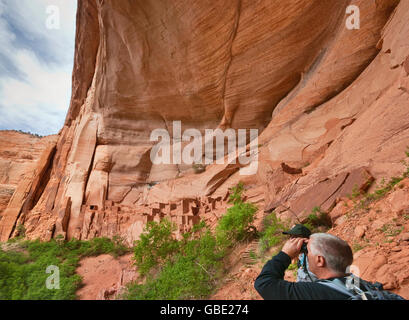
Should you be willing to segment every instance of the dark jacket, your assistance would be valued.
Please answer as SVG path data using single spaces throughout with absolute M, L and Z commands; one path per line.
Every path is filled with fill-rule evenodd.
M 274 256 L 270 261 L 268 261 L 255 281 L 255 288 L 262 297 L 267 300 L 345 300 L 349 298 L 348 296 L 324 285 L 319 283 L 303 282 L 298 282 L 298 283 L 286 281 L 284 279 L 284 274 L 291 262 L 291 258 L 285 253 L 281 251 L 278 255 Z M 345 284 L 346 278 L 340 278 Z

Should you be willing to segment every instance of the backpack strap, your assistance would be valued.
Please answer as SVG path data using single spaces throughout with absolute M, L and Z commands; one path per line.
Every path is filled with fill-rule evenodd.
M 316 283 L 319 283 L 331 288 L 352 298 L 353 296 L 354 298 L 355 294 L 351 293 L 346 287 L 341 280 L 337 279 L 332 279 L 334 280 L 320 280 Z
M 349 296 L 351 300 L 368 300 L 368 296 L 372 300 L 405 300 L 404 298 L 396 294 L 383 290 L 382 284 L 378 283 L 371 283 L 367 281 L 360 279 L 360 288 L 356 284 L 352 283 L 353 275 L 346 277 L 345 285 L 339 278 L 328 280 L 320 280 L 316 283 L 320 283 Z
M 346 288 L 348 287 L 338 278 L 334 278 L 336 279 L 328 280 L 322 280 L 318 281 L 318 282 L 339 292 L 347 295 L 351 298 L 355 298 L 358 294 L 360 296 L 362 300 L 368 300 L 368 299 L 365 294 L 361 289 L 354 285 L 353 284 L 351 289 Z

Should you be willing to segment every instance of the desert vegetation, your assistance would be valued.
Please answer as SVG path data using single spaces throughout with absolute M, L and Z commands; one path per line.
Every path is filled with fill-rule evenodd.
M 240 184 L 234 188 L 229 200 L 232 205 L 220 220 L 215 230 L 211 230 L 204 222 L 197 224 L 192 231 L 184 234 L 182 240 L 175 240 L 172 234 L 174 227 L 169 221 L 153 222 L 149 223 L 144 233 L 136 244 L 134 249 L 136 265 L 142 276 L 141 282 L 129 284 L 126 291 L 121 298 L 128 299 L 196 299 L 205 298 L 213 292 L 224 273 L 223 258 L 239 243 L 256 236 L 256 230 L 252 225 L 257 207 L 242 200 L 243 185 Z
M 102 254 L 109 254 L 116 256 L 125 254 L 129 249 L 123 245 L 120 239 L 116 238 L 112 240 L 105 238 L 96 238 L 89 241 L 83 241 L 75 240 L 65 241 L 59 238 L 47 242 L 35 241 L 27 241 L 20 239 L 11 240 L 5 243 L 0 246 L 0 300 L 67 300 L 76 298 L 76 292 L 81 286 L 81 277 L 75 272 L 81 258 L 89 256 L 96 256 Z M 45 285 L 47 277 L 51 275 L 46 273 L 46 268 L 53 265 L 58 266 L 60 274 L 60 289 L 47 289 Z
M 258 208 L 253 204 L 243 201 L 244 184 L 240 183 L 232 189 L 229 201 L 231 206 L 217 224 L 216 228 L 211 228 L 202 221 L 179 239 L 175 238 L 174 233 L 176 226 L 166 219 L 156 222 L 149 222 L 139 240 L 135 242 L 133 249 L 126 247 L 119 238 L 110 239 L 98 238 L 88 241 L 54 239 L 49 242 L 31 241 L 24 240 L 25 231 L 22 225 L 17 226 L 19 237 L 1 245 L 0 250 L 0 299 L 76 299 L 76 292 L 81 286 L 81 277 L 75 272 L 81 258 L 103 254 L 110 254 L 117 256 L 133 251 L 135 264 L 140 275 L 138 281 L 129 284 L 118 298 L 147 300 L 158 299 L 205 299 L 215 292 L 227 272 L 224 261 L 241 243 L 258 242 L 258 250 L 252 250 L 249 254 L 255 264 L 265 262 L 272 252 L 280 250 L 286 238 L 281 232 L 291 227 L 290 222 L 280 220 L 274 211 L 264 217 L 260 231 L 253 225 Z M 383 179 L 373 192 L 363 194 L 355 186 L 349 198 L 354 201 L 355 205 L 351 212 L 358 210 L 383 197 L 405 178 L 409 177 L 409 161 L 402 161 L 406 168 L 400 177 L 393 177 L 387 182 Z M 303 223 L 313 232 L 326 230 L 332 226 L 327 213 L 322 211 L 320 207 L 315 207 Z M 47 278 L 46 267 L 51 265 L 59 266 L 61 282 L 61 290 L 48 290 L 44 285 Z M 387 224 L 378 230 L 387 237 L 399 235 L 404 227 Z M 368 244 L 356 240 L 352 245 L 354 253 L 361 250 Z M 296 275 L 296 268 L 293 264 L 290 268 Z M 409 147 L 405 154 L 409 159 Z M 404 220 L 409 219 L 405 214 Z

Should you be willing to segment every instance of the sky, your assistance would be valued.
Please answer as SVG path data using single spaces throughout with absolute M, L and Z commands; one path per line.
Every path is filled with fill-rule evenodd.
M 71 82 L 75 42 L 75 23 L 77 0 L 0 0 L 0 130 L 19 130 L 43 135 L 56 134 L 62 128 L 69 105 L 71 94 Z

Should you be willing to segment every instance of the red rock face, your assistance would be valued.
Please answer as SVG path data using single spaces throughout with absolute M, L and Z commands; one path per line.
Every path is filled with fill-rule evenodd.
M 52 136 L 41 138 L 15 131 L 0 131 L 0 221 L 1 225 L 0 230 L 0 234 L 8 234 L 9 237 L 14 228 L 15 223 L 20 213 L 21 208 L 27 195 L 22 190 L 22 185 L 27 183 L 32 184 L 33 176 L 35 170 L 38 166 L 38 162 L 42 155 L 49 145 L 57 141 L 58 136 Z M 14 206 L 20 207 L 14 211 L 15 213 L 11 215 L 10 208 Z M 43 180 L 42 188 L 46 187 Z M 41 190 L 40 186 L 38 190 Z M 5 230 L 6 225 L 8 226 Z
M 78 269 L 77 272 L 82 278 L 83 287 L 77 291 L 77 297 L 81 300 L 106 300 L 115 299 L 129 282 L 136 281 L 138 277 L 138 273 L 135 269 L 134 263 L 132 259 L 132 255 L 129 254 L 116 259 L 109 255 L 101 255 L 97 257 L 88 257 L 82 260 Z
M 178 0 L 154 2 L 79 0 L 72 102 L 56 146 L 47 149 L 35 174 L 21 187 L 21 197 L 16 199 L 0 223 L 0 240 L 6 240 L 12 235 L 17 221 L 26 224 L 28 237 L 47 239 L 61 234 L 68 238 L 123 235 L 131 242 L 138 237 L 146 220 L 176 215 L 181 231 L 189 227 L 196 217 L 213 210 L 211 202 L 225 195 L 228 189 L 242 179 L 250 186 L 264 191 L 266 210 L 271 209 L 276 202 L 283 204 L 281 216 L 293 216 L 285 207 L 303 216 L 303 209 L 325 204 L 331 210 L 337 198 L 352 192 L 354 182 L 366 184 L 366 177 L 351 177 L 362 168 L 374 179 L 395 175 L 403 169 L 401 163 L 409 134 L 407 113 L 409 85 L 407 67 L 409 35 L 409 5 L 407 1 L 386 0 L 381 2 L 358 0 L 351 1 L 360 8 L 361 28 L 349 31 L 346 27 L 346 9 L 350 1 L 293 0 L 289 1 L 196 1 Z M 171 132 L 175 120 L 182 121 L 182 130 L 195 127 L 203 134 L 205 129 L 259 129 L 259 169 L 254 176 L 240 177 L 238 164 L 209 164 L 204 172 L 195 174 L 191 165 L 178 164 L 154 165 L 149 158 L 155 142 L 149 141 L 152 130 L 160 128 Z M 304 199 L 310 199 L 315 189 L 320 191 L 320 196 L 304 206 Z M 183 200 L 197 203 L 196 209 L 183 209 Z
M 353 211 L 349 216 L 341 220 L 330 232 L 344 239 L 350 243 L 355 251 L 353 264 L 355 269 L 355 274 L 359 274 L 363 279 L 367 279 L 374 282 L 377 281 L 383 284 L 385 289 L 394 291 L 407 299 L 409 298 L 409 271 L 406 266 L 409 258 L 409 199 L 408 195 L 409 189 L 409 179 L 407 178 L 398 184 L 381 200 L 369 205 L 368 210 Z

